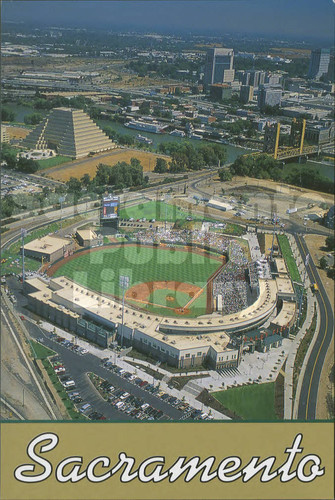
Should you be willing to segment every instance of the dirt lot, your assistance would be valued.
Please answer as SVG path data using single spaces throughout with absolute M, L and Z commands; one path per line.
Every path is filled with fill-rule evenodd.
M 333 206 L 333 195 L 314 191 L 268 180 L 255 179 L 247 177 L 241 177 L 235 176 L 232 181 L 224 183 L 225 197 L 222 201 L 229 202 L 229 199 L 243 193 L 249 197 L 248 204 L 252 204 L 254 212 L 267 213 L 275 212 L 281 217 L 287 218 L 286 209 L 293 207 L 297 207 L 300 212 L 290 215 L 290 219 L 301 222 L 305 214 L 314 213 L 323 213 L 319 206 L 322 202 Z M 213 196 L 214 190 L 216 195 L 220 194 L 223 185 L 216 176 L 212 178 L 199 183 L 199 187 Z M 314 207 L 310 209 L 307 208 L 309 203 L 315 203 Z M 306 227 L 313 227 L 313 222 L 308 222 Z M 225 217 L 229 217 L 229 212 L 225 212 Z
M 329 419 L 326 401 L 327 394 L 334 393 L 334 384 L 331 384 L 329 380 L 329 375 L 333 365 L 334 365 L 334 340 L 333 340 L 328 350 L 321 375 L 319 389 L 316 416 L 317 419 Z M 314 262 L 318 266 L 318 263 L 321 257 L 327 255 L 328 251 L 325 250 L 325 236 L 313 235 L 308 235 L 304 238 L 307 244 Z M 327 277 L 326 271 L 321 269 L 318 267 L 318 271 L 330 301 L 333 305 L 334 301 L 334 284 L 333 280 Z
M 112 150 L 109 155 L 100 155 L 90 158 L 86 158 L 74 161 L 65 165 L 53 168 L 47 171 L 47 176 L 59 181 L 65 182 L 72 177 L 80 178 L 87 173 L 93 178 L 95 174 L 97 166 L 101 163 L 108 165 L 114 165 L 118 162 L 124 161 L 130 163 L 131 158 L 137 158 L 142 164 L 144 172 L 148 172 L 153 170 L 158 157 L 164 158 L 168 161 L 169 157 L 162 155 L 157 155 L 153 153 L 134 150 L 128 150 L 119 149 L 115 150 Z
M 31 130 L 21 127 L 7 126 L 7 133 L 10 139 L 24 139 Z

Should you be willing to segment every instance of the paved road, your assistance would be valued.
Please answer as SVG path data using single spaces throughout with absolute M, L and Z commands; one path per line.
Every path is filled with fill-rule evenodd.
M 143 398 L 146 403 L 161 411 L 170 418 L 174 420 L 179 420 L 182 416 L 182 412 L 153 395 L 104 368 L 100 363 L 100 359 L 90 353 L 83 356 L 77 354 L 51 339 L 49 333 L 29 321 L 28 320 L 26 325 L 31 335 L 35 338 L 40 338 L 43 334 L 44 344 L 54 350 L 60 355 L 64 365 L 76 384 L 76 388 L 85 402 L 90 403 L 95 410 L 101 412 L 110 420 L 117 421 L 134 420 L 126 415 L 125 415 L 103 400 L 91 383 L 88 378 L 87 373 L 92 372 L 107 380 L 114 386 L 128 392 L 136 397 Z
M 320 330 L 307 364 L 302 384 L 298 410 L 298 420 L 315 420 L 318 391 L 320 378 L 324 360 L 334 332 L 334 315 L 332 307 L 314 263 L 311 258 L 307 267 L 307 271 L 310 281 L 318 284 L 319 290 L 316 295 L 320 312 Z M 296 235 L 296 240 L 298 248 L 304 261 L 309 252 L 305 242 L 301 235 Z

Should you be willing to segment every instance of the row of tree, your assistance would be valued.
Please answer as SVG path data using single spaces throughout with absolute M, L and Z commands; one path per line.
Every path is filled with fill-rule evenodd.
M 67 182 L 67 192 L 73 195 L 75 202 L 82 196 L 83 189 L 89 192 L 94 192 L 100 194 L 104 193 L 109 188 L 113 188 L 113 190 L 118 190 L 126 188 L 132 188 L 145 186 L 148 182 L 148 177 L 143 175 L 143 168 L 139 160 L 131 157 L 130 164 L 124 162 L 118 162 L 113 166 L 102 164 L 102 163 L 98 165 L 95 177 L 91 179 L 90 174 L 84 174 L 80 180 L 76 178 L 72 177 Z
M 285 171 L 281 163 L 269 155 L 265 154 L 255 156 L 249 155 L 239 156 L 230 167 L 230 173 L 233 175 L 245 176 L 262 179 L 271 179 L 278 182 L 282 182 L 307 188 L 329 193 L 334 193 L 334 185 L 330 180 L 324 177 L 318 172 L 309 167 L 305 167 L 302 172 L 302 169 L 294 166 L 289 170 Z
M 194 147 L 190 142 L 185 141 L 181 142 L 172 142 L 160 143 L 157 149 L 160 152 L 171 156 L 171 160 L 168 169 L 172 173 L 184 172 L 188 170 L 200 170 L 206 167 L 213 167 L 223 163 L 226 159 L 226 149 L 218 144 L 208 144 L 198 147 Z M 159 165 L 156 164 L 157 172 L 162 173 L 166 172 L 167 170 L 162 169 L 162 162 L 159 162 Z

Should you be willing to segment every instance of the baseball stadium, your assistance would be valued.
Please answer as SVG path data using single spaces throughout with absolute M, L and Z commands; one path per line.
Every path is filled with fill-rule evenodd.
M 268 260 L 255 259 L 247 236 L 241 239 L 210 231 L 169 228 L 158 226 L 150 228 L 140 228 L 125 242 L 116 242 L 70 252 L 48 266 L 49 281 L 35 278 L 26 281 L 29 305 L 37 313 L 106 347 L 112 339 L 121 343 L 122 347 L 131 346 L 169 364 L 181 367 L 202 365 L 205 360 L 214 367 L 237 366 L 242 352 L 257 328 L 268 327 L 271 321 L 275 328 L 262 333 L 263 349 L 270 345 L 280 345 L 282 332 L 295 317 L 295 308 L 286 307 L 286 301 L 295 302 L 290 286 L 283 286 L 284 281 L 290 281 L 282 265 L 280 269 L 280 280 L 273 278 Z M 290 311 L 289 316 L 281 314 L 281 310 Z M 282 318 L 281 323 L 276 322 L 275 317 Z

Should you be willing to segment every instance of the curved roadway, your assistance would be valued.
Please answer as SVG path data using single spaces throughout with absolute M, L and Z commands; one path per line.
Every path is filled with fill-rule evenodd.
M 319 383 L 325 357 L 333 336 L 334 328 L 334 315 L 332 307 L 322 283 L 313 260 L 309 258 L 309 263 L 307 267 L 307 271 L 309 278 L 312 283 L 317 283 L 319 290 L 316 296 L 318 303 L 320 314 L 320 329 L 308 361 L 303 379 L 298 407 L 298 420 L 315 420 L 316 416 L 316 409 Z M 301 235 L 295 235 L 298 248 L 304 261 L 309 252 L 306 243 Z

